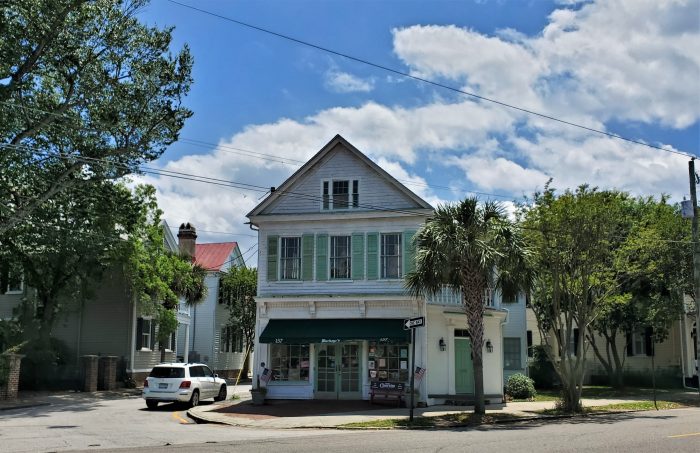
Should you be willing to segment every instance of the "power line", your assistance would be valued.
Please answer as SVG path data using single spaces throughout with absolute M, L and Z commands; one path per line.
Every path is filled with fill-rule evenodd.
M 228 187 L 233 187 L 242 190 L 246 190 L 265 193 L 269 191 L 268 187 L 239 182 L 168 170 L 164 170 L 142 166 L 137 169 L 143 173 L 171 177 L 177 179 L 187 180 Z M 56 157 L 67 160 L 76 160 L 88 163 L 110 165 L 114 167 L 132 170 L 129 166 L 117 163 L 104 159 L 88 157 L 62 153 L 55 153 Z M 358 203 L 355 207 L 361 208 L 374 211 L 406 214 L 411 215 L 425 216 L 426 214 L 421 213 L 411 209 L 403 209 L 385 208 L 377 206 Z M 276 192 L 283 196 L 287 196 L 321 202 L 325 199 L 320 196 L 294 192 L 277 190 Z M 0 147 L 5 147 L 17 149 L 23 148 L 28 149 L 34 149 L 26 145 L 20 145 L 0 144 Z
M 691 154 L 662 147 L 601 130 L 586 126 L 532 110 L 466 91 L 432 80 L 421 77 L 358 57 L 315 44 L 258 26 L 173 0 L 166 0 L 171 3 L 249 28 L 284 39 L 334 55 L 379 69 L 404 77 L 474 98 L 479 100 L 488 102 L 525 113 L 598 134 L 659 150 L 689 157 L 696 157 Z

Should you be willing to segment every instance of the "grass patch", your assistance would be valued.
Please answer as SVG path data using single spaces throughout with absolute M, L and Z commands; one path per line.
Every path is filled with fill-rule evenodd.
M 537 402 L 556 401 L 559 397 L 558 391 L 545 390 L 547 391 L 538 391 L 536 395 L 533 399 L 513 399 L 508 401 L 517 402 L 533 402 L 533 401 Z
M 233 394 L 229 399 L 230 400 L 239 400 L 240 398 L 241 397 L 237 394 Z
M 636 401 L 634 402 L 619 403 L 606 405 L 585 407 L 584 406 L 582 414 L 601 413 L 613 411 L 642 411 L 655 410 L 656 408 L 653 401 Z M 688 407 L 688 404 L 670 401 L 657 401 L 658 410 L 674 409 Z M 535 412 L 544 415 L 569 415 L 570 413 L 557 409 L 546 409 Z
M 338 426 L 341 428 L 426 428 L 445 428 L 461 426 L 476 426 L 486 424 L 492 424 L 502 420 L 512 420 L 522 418 L 511 414 L 493 414 L 479 415 L 469 412 L 465 412 L 429 417 L 414 417 L 413 423 L 406 419 L 385 419 L 363 422 L 350 423 Z

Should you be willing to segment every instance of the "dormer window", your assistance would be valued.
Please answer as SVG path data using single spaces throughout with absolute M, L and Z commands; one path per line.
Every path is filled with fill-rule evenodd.
M 324 180 L 322 183 L 322 210 L 334 210 L 359 208 L 359 180 Z

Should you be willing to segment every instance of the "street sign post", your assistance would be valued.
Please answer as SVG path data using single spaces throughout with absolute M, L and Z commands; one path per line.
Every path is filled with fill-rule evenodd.
M 404 329 L 407 330 L 411 329 L 412 334 L 412 360 L 411 364 L 413 369 L 415 369 L 415 346 L 416 328 L 425 326 L 425 317 L 415 317 L 417 318 L 406 319 L 404 323 Z M 415 383 L 415 373 L 411 373 L 411 383 L 410 390 L 411 392 L 410 405 L 409 422 L 413 422 L 414 413 Z
M 418 317 L 414 318 L 408 319 L 404 321 L 404 330 L 413 329 L 417 327 L 421 327 L 425 325 L 425 317 Z

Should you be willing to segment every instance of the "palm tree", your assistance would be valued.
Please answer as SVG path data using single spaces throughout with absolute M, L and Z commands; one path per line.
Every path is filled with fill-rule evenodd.
M 415 235 L 414 244 L 416 250 L 415 270 L 406 276 L 406 288 L 415 297 L 436 294 L 447 287 L 460 292 L 467 317 L 467 325 L 472 344 L 475 394 L 475 414 L 485 414 L 483 371 L 484 306 L 486 289 L 500 289 L 504 298 L 516 297 L 519 292 L 527 289 L 529 278 L 528 265 L 529 253 L 516 227 L 507 217 L 504 207 L 496 202 L 479 203 L 474 196 L 457 203 L 441 205 Z

